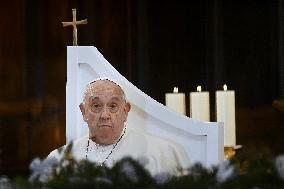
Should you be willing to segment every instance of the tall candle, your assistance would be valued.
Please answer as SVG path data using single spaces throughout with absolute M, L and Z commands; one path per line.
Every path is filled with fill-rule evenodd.
M 201 86 L 198 86 L 197 88 L 197 92 L 191 92 L 190 95 L 190 117 L 197 120 L 210 122 L 210 111 L 209 96 L 209 92 L 203 91 Z
M 166 106 L 175 111 L 181 114 L 186 115 L 185 100 L 185 94 L 183 93 L 179 93 L 178 91 L 178 87 L 174 87 L 173 93 L 166 93 L 165 97 L 166 99 Z
M 224 124 L 224 146 L 227 146 L 232 147 L 236 146 L 236 136 L 235 117 L 235 91 L 231 90 L 227 91 L 227 85 L 223 85 L 223 91 L 219 90 L 220 91 L 216 91 L 216 103 L 217 121 L 219 122 L 223 122 Z

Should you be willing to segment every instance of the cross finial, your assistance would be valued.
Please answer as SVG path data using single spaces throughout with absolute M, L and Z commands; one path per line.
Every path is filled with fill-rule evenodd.
M 77 29 L 77 25 L 87 24 L 87 19 L 86 19 L 79 21 L 76 20 L 76 9 L 72 9 L 73 21 L 71 22 L 62 22 L 63 26 L 64 27 L 69 26 L 73 26 L 73 46 L 77 46 L 78 44 Z

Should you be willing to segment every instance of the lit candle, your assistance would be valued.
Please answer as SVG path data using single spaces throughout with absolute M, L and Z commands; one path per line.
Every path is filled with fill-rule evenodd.
M 227 85 L 223 85 L 223 91 L 219 90 L 220 91 L 216 91 L 216 103 L 217 121 L 219 122 L 223 122 L 224 124 L 224 146 L 232 147 L 236 146 L 236 137 L 235 118 L 235 91 L 231 90 L 227 91 Z
M 197 88 L 197 92 L 191 92 L 190 95 L 190 117 L 197 120 L 209 122 L 210 120 L 210 111 L 209 96 L 209 92 L 203 91 L 201 86 L 198 86 Z
M 183 93 L 179 93 L 178 91 L 178 87 L 174 87 L 173 93 L 166 93 L 165 97 L 166 99 L 166 106 L 175 111 L 181 114 L 186 115 L 185 100 L 185 94 Z

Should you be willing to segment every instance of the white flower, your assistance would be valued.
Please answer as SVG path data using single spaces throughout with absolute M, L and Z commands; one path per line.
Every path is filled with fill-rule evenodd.
M 3 189 L 12 189 L 11 183 L 10 183 L 9 179 L 5 176 L 0 176 L 0 188 Z
M 61 167 L 66 167 L 70 165 L 70 162 L 67 160 L 63 160 L 61 165 L 63 166 Z
M 219 183 L 223 183 L 224 182 L 231 177 L 232 177 L 235 171 L 234 167 L 232 165 L 231 166 L 229 161 L 224 161 L 224 162 L 220 164 L 216 175 L 216 178 Z
M 58 164 L 58 160 L 55 158 L 48 158 L 42 161 L 38 158 L 36 158 L 31 162 L 30 167 L 30 169 L 32 172 L 31 176 L 29 177 L 29 181 L 32 182 L 37 180 L 44 183 L 48 181 L 52 173 L 53 169 L 56 164 Z
M 156 174 L 154 177 L 154 181 L 155 179 L 156 183 L 161 185 L 167 182 L 171 177 L 172 176 L 168 173 L 158 173 L 160 174 Z
M 284 155 L 279 155 L 281 156 L 276 157 L 275 165 L 279 175 L 281 178 L 282 179 L 284 180 Z
M 137 182 L 138 180 L 136 171 L 134 166 L 128 161 L 124 161 L 126 162 L 123 162 L 121 169 L 123 173 L 125 173 L 126 176 L 134 182 Z

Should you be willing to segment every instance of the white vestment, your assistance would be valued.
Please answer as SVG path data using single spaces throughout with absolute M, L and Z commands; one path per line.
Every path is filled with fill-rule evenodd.
M 99 164 L 103 163 L 108 155 L 109 156 L 105 164 L 110 167 L 114 165 L 118 161 L 125 157 L 130 157 L 137 161 L 142 163 L 146 169 L 150 172 L 152 176 L 159 174 L 164 174 L 164 173 L 177 176 L 183 174 L 183 171 L 189 167 L 184 167 L 189 165 L 189 160 L 184 158 L 185 156 L 178 152 L 174 144 L 167 141 L 161 138 L 144 133 L 139 133 L 130 128 L 127 128 L 125 133 L 114 149 L 113 150 L 113 145 L 102 146 L 96 145 L 91 139 L 88 147 L 88 135 L 77 140 L 73 144 L 72 151 L 73 155 L 76 160 L 81 160 L 86 158 L 87 146 L 88 148 L 87 159 L 91 161 Z M 55 150 L 49 154 L 48 158 L 53 157 L 60 159 L 61 157 L 57 150 Z

